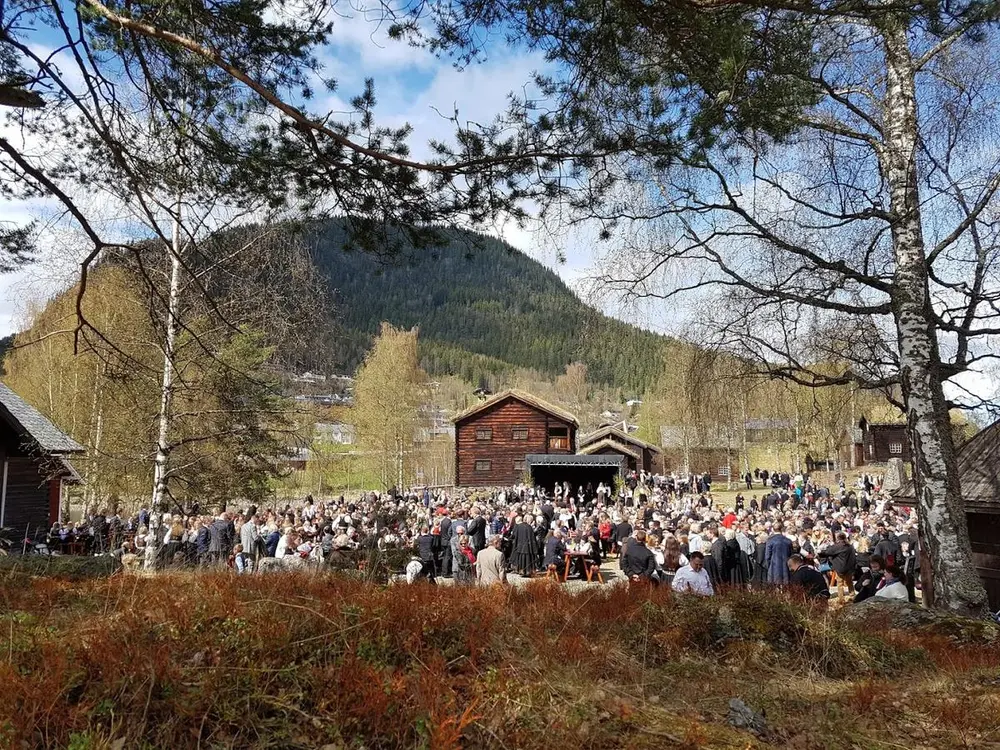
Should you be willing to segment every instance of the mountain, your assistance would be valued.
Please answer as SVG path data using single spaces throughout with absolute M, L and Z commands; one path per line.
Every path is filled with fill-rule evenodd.
M 362 360 L 382 320 L 398 326 L 420 326 L 421 365 L 432 375 L 454 374 L 476 384 L 485 378 L 492 386 L 519 368 L 532 369 L 550 377 L 563 373 L 567 364 L 579 361 L 588 365 L 588 380 L 640 396 L 662 371 L 665 353 L 672 347 L 682 346 L 675 341 L 606 316 L 581 301 L 554 272 L 500 240 L 471 232 L 446 230 L 447 243 L 428 250 L 412 251 L 390 259 L 348 250 L 344 225 L 333 220 L 313 229 L 311 240 L 314 260 L 327 279 L 333 294 L 336 319 L 341 334 L 333 365 L 343 371 L 353 371 Z

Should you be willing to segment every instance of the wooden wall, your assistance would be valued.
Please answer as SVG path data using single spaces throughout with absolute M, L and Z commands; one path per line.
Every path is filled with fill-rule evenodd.
M 869 425 L 864 434 L 864 463 L 886 463 L 891 458 L 900 458 L 905 462 L 909 462 L 912 458 L 906 430 L 906 425 Z M 893 443 L 900 443 L 902 447 L 902 454 L 890 453 L 889 446 Z
M 593 455 L 610 455 L 608 454 L 624 456 L 626 460 L 628 470 L 633 471 L 641 468 L 634 457 L 619 450 L 616 450 L 614 446 L 607 445 L 593 452 Z M 633 449 L 637 446 L 629 446 L 630 449 Z M 619 445 L 619 441 L 612 441 Z
M 714 484 L 725 484 L 730 479 L 718 471 L 721 468 L 729 466 L 733 482 L 740 482 L 740 474 L 738 457 L 735 452 L 731 453 L 724 449 L 692 448 L 689 452 L 690 464 L 689 468 L 692 473 L 700 475 L 707 471 L 711 474 Z M 664 473 L 676 472 L 679 476 L 683 473 L 685 455 L 683 448 L 664 448 L 663 455 Z
M 973 563 L 988 593 L 991 611 L 1000 610 L 1000 513 L 970 513 L 966 513 L 973 555 Z
M 460 486 L 507 486 L 518 483 L 524 475 L 523 463 L 526 455 L 551 453 L 572 454 L 576 453 L 576 428 L 563 420 L 513 398 L 509 398 L 486 410 L 475 414 L 456 424 L 455 445 L 455 485 Z M 549 450 L 548 429 L 555 426 L 568 427 L 569 441 L 568 450 Z M 527 440 L 513 440 L 514 428 L 527 428 Z M 477 430 L 492 429 L 491 440 L 477 440 Z M 476 461 L 491 461 L 489 470 L 477 470 Z
M 9 457 L 8 463 L 7 487 L 4 506 L 3 522 L 4 526 L 16 529 L 21 534 L 27 528 L 29 536 L 34 537 L 40 530 L 43 535 L 50 527 L 51 494 L 52 490 L 43 467 L 38 458 L 22 457 Z

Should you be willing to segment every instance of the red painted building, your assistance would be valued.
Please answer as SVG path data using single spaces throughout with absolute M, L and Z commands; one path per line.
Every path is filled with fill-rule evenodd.
M 525 459 L 528 454 L 572 455 L 576 453 L 578 422 L 572 414 L 522 391 L 508 390 L 471 407 L 454 418 L 455 432 L 455 486 L 508 486 L 521 482 L 527 469 Z

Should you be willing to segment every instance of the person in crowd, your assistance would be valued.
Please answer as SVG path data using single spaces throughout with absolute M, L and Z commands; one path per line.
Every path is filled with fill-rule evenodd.
M 703 596 L 711 596 L 715 594 L 709 574 L 704 567 L 704 554 L 699 551 L 691 552 L 688 565 L 681 567 L 676 573 L 672 581 L 672 587 L 675 592 L 682 593 L 691 593 Z
M 656 562 L 652 553 L 646 546 L 646 532 L 639 528 L 634 534 L 623 554 L 622 572 L 632 582 L 646 581 L 656 583 Z
M 788 558 L 787 566 L 790 573 L 788 583 L 791 589 L 800 592 L 807 600 L 828 601 L 830 595 L 828 582 L 824 576 L 810 564 L 806 560 L 801 554 L 795 553 Z
M 862 568 L 862 572 L 859 580 L 855 588 L 856 592 L 854 602 L 858 603 L 874 596 L 876 592 L 881 585 L 884 574 L 885 560 L 879 556 L 872 554 L 869 559 L 869 564 L 867 568 Z
M 438 553 L 439 537 L 431 533 L 429 527 L 426 523 L 421 525 L 420 530 L 420 534 L 417 539 L 418 558 L 421 562 L 421 568 L 419 572 L 419 577 L 428 579 L 431 583 L 436 583 L 436 572 Z
M 507 585 L 506 560 L 500 548 L 502 539 L 499 535 L 492 535 L 489 539 L 486 547 L 477 553 L 476 562 L 476 574 L 477 582 L 481 586 Z
M 232 557 L 232 566 L 238 575 L 242 575 L 251 573 L 253 569 L 251 560 L 248 554 L 245 552 L 242 544 L 236 544 L 233 550 Z
M 783 523 L 777 522 L 771 535 L 767 540 L 765 549 L 764 566 L 767 572 L 767 582 L 773 585 L 783 585 L 788 583 L 788 560 L 792 553 L 792 542 L 783 532 Z
M 881 599 L 903 601 L 909 601 L 909 594 L 907 590 L 905 579 L 905 575 L 902 570 L 898 565 L 890 565 L 886 570 L 874 593 L 874 598 Z
M 838 599 L 842 599 L 853 590 L 853 578 L 857 563 L 857 552 L 853 546 L 848 543 L 848 538 L 846 532 L 837 532 L 835 543 L 820 550 L 818 554 L 818 559 L 828 561 L 832 571 L 836 577 L 836 589 Z
M 546 542 L 543 565 L 547 570 L 549 566 L 556 566 L 557 570 L 562 571 L 567 550 L 563 538 L 562 530 L 554 529 Z
M 453 562 L 454 568 L 453 575 L 455 586 L 465 586 L 474 584 L 476 573 L 476 557 L 471 545 L 470 537 L 465 533 L 464 528 L 460 527 L 453 539 Z

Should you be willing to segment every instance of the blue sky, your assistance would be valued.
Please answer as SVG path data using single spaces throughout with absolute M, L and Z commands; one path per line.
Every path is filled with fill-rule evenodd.
M 437 58 L 426 51 L 388 38 L 388 24 L 366 18 L 364 11 L 353 11 L 337 17 L 329 46 L 322 51 L 323 75 L 337 79 L 338 89 L 332 94 L 321 90 L 309 108 L 320 113 L 348 113 L 351 108 L 346 102 L 362 90 L 366 78 L 374 78 L 378 102 L 376 113 L 380 125 L 410 124 L 414 129 L 411 145 L 415 157 L 427 156 L 429 139 L 448 140 L 452 127 L 441 115 L 457 109 L 462 120 L 486 122 L 504 109 L 509 92 L 520 91 L 530 82 L 533 73 L 545 67 L 543 56 L 509 48 L 502 43 L 495 45 L 484 61 L 458 71 L 450 60 Z M 0 276 L 0 336 L 18 330 L 26 306 L 74 279 L 74 260 L 60 247 L 48 253 L 36 264 L 16 274 Z M 595 260 L 594 242 L 585 230 L 554 238 L 531 228 L 520 228 L 511 223 L 485 228 L 556 271 L 572 286 L 577 287 Z M 0 218 L 20 222 L 41 216 L 54 226 L 64 224 L 53 216 L 52 203 L 41 201 L 28 204 L 0 202 Z M 16 142 L 17 133 L 0 123 L 4 134 Z

